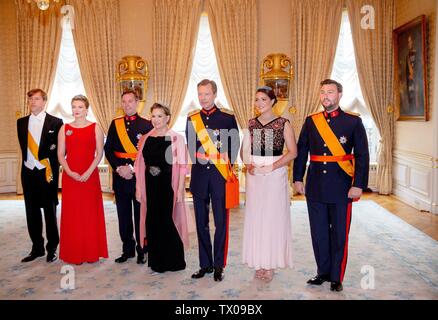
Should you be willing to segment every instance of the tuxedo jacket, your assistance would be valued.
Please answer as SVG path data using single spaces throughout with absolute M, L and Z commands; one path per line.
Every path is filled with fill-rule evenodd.
M 59 164 L 57 156 L 57 150 L 58 144 L 57 139 L 59 130 L 63 124 L 62 120 L 47 113 L 43 125 L 41 136 L 38 152 L 39 159 L 49 158 L 49 159 L 53 174 L 53 181 L 47 185 L 51 190 L 50 194 L 57 199 L 57 194 L 59 174 Z M 30 115 L 17 119 L 17 132 L 22 155 L 22 168 L 27 159 L 28 139 L 28 128 Z M 22 175 L 24 174 L 22 169 Z

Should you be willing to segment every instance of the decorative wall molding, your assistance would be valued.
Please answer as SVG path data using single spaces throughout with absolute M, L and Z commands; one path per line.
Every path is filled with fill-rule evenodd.
M 16 182 L 18 167 L 18 157 L 17 153 L 0 153 L 0 193 L 13 193 L 17 190 L 16 186 Z M 101 187 L 102 192 L 111 192 L 112 190 L 109 168 L 107 164 L 103 164 L 99 165 L 99 171 Z M 61 187 L 62 176 L 60 174 L 59 185 Z
M 0 156 L 0 193 L 7 193 L 16 192 L 16 182 L 18 166 L 18 158 L 17 153 L 2 153 Z
M 397 198 L 419 210 L 422 210 L 438 214 L 437 207 L 433 200 L 434 198 L 434 192 L 438 192 L 434 189 L 433 179 L 435 160 L 431 155 L 426 155 L 404 150 L 396 149 L 393 153 L 394 156 L 393 161 L 393 193 Z

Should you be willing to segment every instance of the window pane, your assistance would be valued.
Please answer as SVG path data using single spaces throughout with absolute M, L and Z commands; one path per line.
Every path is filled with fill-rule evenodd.
M 195 108 L 200 108 L 197 93 L 197 85 L 201 80 L 206 79 L 214 80 L 216 82 L 218 89 L 216 101 L 216 105 L 221 108 L 224 107 L 229 109 L 229 105 L 226 99 L 224 91 L 220 77 L 212 39 L 207 15 L 202 15 L 201 18 L 192 70 L 186 94 L 181 111 L 178 118 L 173 127 L 174 130 L 183 134 L 184 135 L 187 114 Z
M 358 77 L 355 58 L 353 41 L 352 37 L 350 24 L 347 11 L 345 9 L 342 16 L 342 21 L 336 54 L 331 77 L 343 85 L 343 96 L 340 102 L 341 107 L 345 110 L 361 114 L 362 119 L 367 133 L 369 145 L 370 158 L 370 162 L 376 162 L 378 143 L 381 137 L 363 98 Z
M 64 20 L 60 51 L 58 61 L 54 82 L 47 109 L 47 112 L 64 120 L 64 122 L 70 122 L 74 120 L 71 111 L 71 99 L 76 95 L 81 94 L 86 95 L 81 76 L 70 24 L 67 18 Z M 90 105 L 87 118 L 91 121 L 96 122 L 95 116 L 92 111 L 92 106 Z

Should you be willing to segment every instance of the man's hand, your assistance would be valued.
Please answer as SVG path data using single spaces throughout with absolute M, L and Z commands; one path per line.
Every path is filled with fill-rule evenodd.
M 300 194 L 304 195 L 305 194 L 305 190 L 304 185 L 302 181 L 298 181 L 294 182 L 294 187 L 296 191 Z
M 355 199 L 357 199 L 361 197 L 362 193 L 362 189 L 357 187 L 351 187 L 348 193 L 348 198 Z
M 128 165 L 122 165 L 124 166 L 119 166 L 116 171 L 119 175 L 120 176 L 125 179 L 128 180 L 132 179 L 133 175 L 131 169 L 132 168 Z

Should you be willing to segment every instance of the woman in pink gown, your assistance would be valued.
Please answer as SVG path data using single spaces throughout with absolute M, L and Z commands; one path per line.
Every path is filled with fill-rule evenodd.
M 288 164 L 296 157 L 297 149 L 294 134 L 289 120 L 275 115 L 273 111 L 273 107 L 277 101 L 274 91 L 269 87 L 259 87 L 256 92 L 255 105 L 261 116 L 249 120 L 248 131 L 244 138 L 241 154 L 243 161 L 247 165 L 246 186 L 246 201 L 243 240 L 243 263 L 256 270 L 255 277 L 270 282 L 273 278 L 275 268 L 292 267 L 292 244 L 290 210 L 290 202 L 288 178 Z M 288 152 L 283 153 L 284 144 Z
M 101 187 L 97 167 L 103 155 L 103 133 L 99 126 L 86 119 L 89 102 L 85 96 L 79 95 L 72 98 L 72 111 L 75 119 L 72 123 L 63 125 L 59 131 L 58 140 L 58 159 L 63 168 L 62 181 L 62 192 L 60 238 L 60 259 L 67 263 L 80 264 L 84 262 L 93 263 L 98 261 L 100 257 L 107 258 L 108 254 Z

